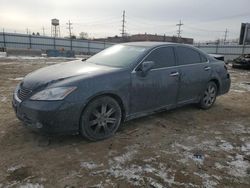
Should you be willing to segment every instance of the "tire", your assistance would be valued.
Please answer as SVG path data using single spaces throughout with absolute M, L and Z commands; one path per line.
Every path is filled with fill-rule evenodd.
M 114 135 L 115 131 L 116 132 L 120 125 L 122 117 L 121 107 L 120 106 L 116 100 L 108 96 L 104 96 L 95 99 L 89 103 L 83 112 L 81 117 L 80 128 L 80 133 L 86 138 L 92 141 L 96 141 L 105 139 L 110 137 Z
M 208 109 L 212 107 L 216 100 L 217 93 L 218 89 L 216 84 L 214 84 L 216 83 L 211 81 L 211 82 L 208 83 L 206 88 L 202 95 L 202 97 L 199 103 L 199 107 L 203 109 Z

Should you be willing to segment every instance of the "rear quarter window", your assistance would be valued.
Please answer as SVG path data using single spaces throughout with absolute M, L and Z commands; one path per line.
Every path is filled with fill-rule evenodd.
M 190 64 L 201 63 L 202 61 L 201 54 L 195 50 L 191 49 L 193 48 L 183 47 L 177 47 L 176 50 L 178 61 L 178 65 L 186 65 Z

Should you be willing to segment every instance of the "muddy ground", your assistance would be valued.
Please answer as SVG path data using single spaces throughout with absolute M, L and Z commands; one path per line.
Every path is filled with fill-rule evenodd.
M 246 187 L 250 187 L 250 84 L 250 71 L 229 68 L 232 79 L 232 90 L 226 95 L 220 96 L 212 109 L 206 111 L 198 109 L 192 105 L 142 118 L 125 123 L 114 137 L 101 142 L 90 142 L 78 136 L 68 136 L 52 137 L 50 144 L 47 138 L 31 131 L 21 126 L 21 122 L 17 119 L 11 106 L 12 91 L 18 82 L 28 73 L 39 68 L 58 62 L 65 61 L 65 59 L 29 58 L 1 58 L 0 63 L 0 187 L 108 187 L 153 187 L 157 188 L 166 187 Z

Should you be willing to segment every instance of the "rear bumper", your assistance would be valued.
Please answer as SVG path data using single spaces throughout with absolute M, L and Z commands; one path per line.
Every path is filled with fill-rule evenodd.
M 231 81 L 229 73 L 227 77 L 228 78 L 221 80 L 220 89 L 218 95 L 221 95 L 226 93 L 229 92 L 231 85 Z
M 12 105 L 15 111 L 17 118 L 23 122 L 24 126 L 30 129 L 46 134 L 71 134 L 79 132 L 79 121 L 81 113 L 81 108 L 78 104 L 68 103 L 64 101 L 36 101 L 26 100 L 22 102 L 13 97 Z

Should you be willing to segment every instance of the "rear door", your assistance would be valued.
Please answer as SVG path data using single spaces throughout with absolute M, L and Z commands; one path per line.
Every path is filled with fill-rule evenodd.
M 142 76 L 136 71 L 140 69 L 140 64 L 131 74 L 131 85 L 130 98 L 131 114 L 152 110 L 167 106 L 175 105 L 176 103 L 178 87 L 179 78 L 179 74 L 176 65 L 174 51 L 172 47 L 160 47 L 150 52 L 150 54 L 141 62 L 148 61 L 155 61 L 155 66 L 148 72 L 146 76 Z
M 194 49 L 190 47 L 183 46 L 179 46 L 175 48 L 175 49 L 177 56 L 177 63 L 179 68 L 180 74 L 180 81 L 178 97 L 178 102 L 179 104 L 184 103 L 188 103 L 194 100 L 197 100 L 203 91 L 204 88 L 208 82 L 210 78 L 211 70 L 211 68 L 208 61 L 206 57 L 197 50 Z

